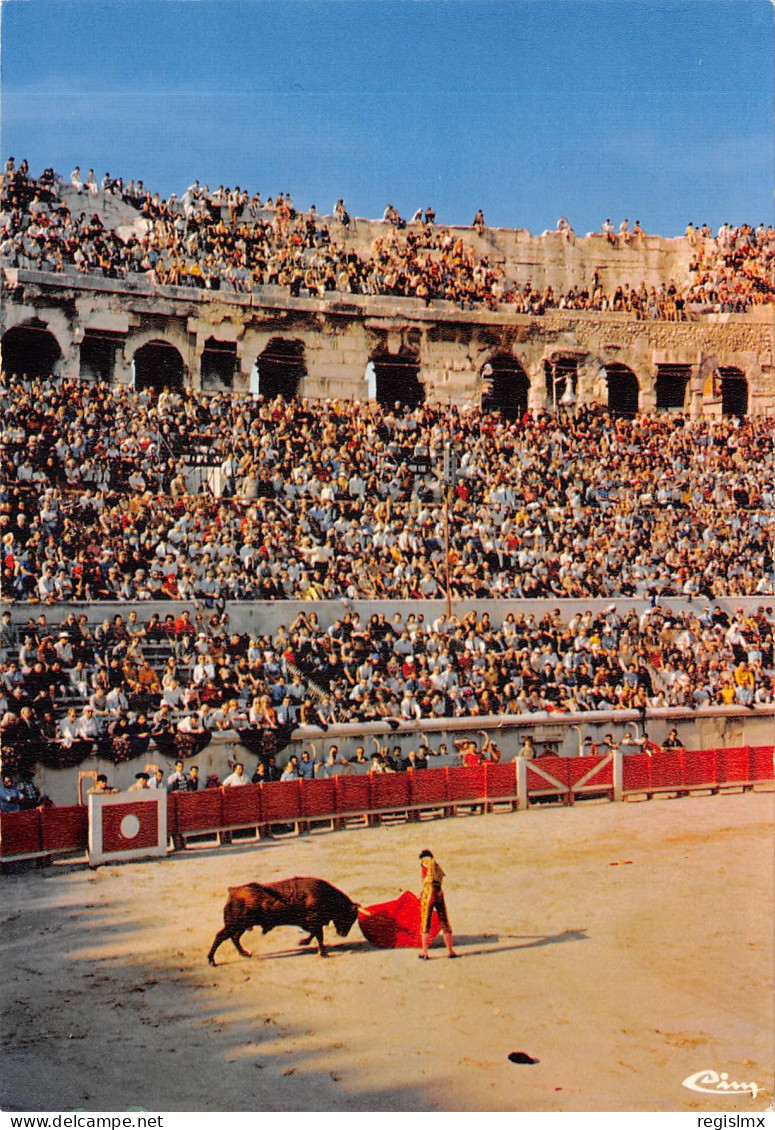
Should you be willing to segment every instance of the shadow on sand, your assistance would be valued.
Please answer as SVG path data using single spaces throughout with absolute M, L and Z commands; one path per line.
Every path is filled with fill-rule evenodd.
M 470 935 L 455 935 L 455 946 L 459 957 L 464 958 L 565 943 L 589 940 L 586 931 L 582 929 L 567 929 L 557 934 L 533 935 L 504 935 L 492 934 Z M 253 952 L 251 960 L 262 961 L 309 956 L 318 957 L 316 944 L 312 943 L 304 946 L 298 944 L 274 951 L 259 953 Z M 362 954 L 384 952 L 365 940 L 354 940 L 340 943 L 333 941 L 327 948 L 327 958 L 334 958 L 338 955 L 358 953 Z M 440 938 L 430 947 L 440 953 L 444 951 Z M 516 944 L 501 944 L 502 939 L 513 939 Z M 238 960 L 243 960 L 233 950 L 232 957 Z M 222 958 L 218 965 L 226 963 Z

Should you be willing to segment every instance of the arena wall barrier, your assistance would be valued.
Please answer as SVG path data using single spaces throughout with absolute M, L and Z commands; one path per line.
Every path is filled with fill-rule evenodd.
M 222 811 L 223 789 L 207 789 L 194 793 L 173 793 L 175 810 L 174 833 L 182 837 L 196 834 L 215 833 L 223 828 L 223 815 Z
M 45 808 L 40 809 L 43 850 L 48 854 L 65 854 L 83 851 L 88 844 L 88 815 L 86 806 L 73 806 Z
M 333 825 L 336 814 L 336 779 L 320 779 L 306 780 L 300 783 L 300 793 L 301 815 L 305 821 L 326 821 Z
M 296 780 L 284 782 L 267 782 L 260 785 L 261 793 L 261 823 L 268 828 L 274 828 L 278 825 L 290 825 L 293 831 L 298 833 L 298 825 L 301 818 L 301 788 L 305 782 Z
M 24 860 L 45 855 L 42 844 L 41 809 L 0 814 L 0 860 L 6 859 Z
M 488 811 L 492 811 L 494 804 L 507 802 L 510 808 L 516 807 L 517 797 L 517 782 L 516 761 L 505 763 L 484 763 L 485 791 Z
M 34 810 L 0 814 L 0 863 L 89 851 L 90 862 L 136 858 L 156 852 L 144 816 L 151 811 L 134 807 L 151 801 L 159 808 L 155 825 L 164 845 L 159 854 L 167 853 L 169 836 L 175 847 L 183 847 L 189 837 L 211 835 L 226 843 L 232 830 L 246 828 L 276 831 L 285 824 L 296 834 L 314 821 L 329 821 L 336 828 L 355 820 L 368 824 L 397 813 L 414 820 L 420 812 L 456 813 L 458 809 L 475 807 L 491 812 L 498 803 L 522 810 L 543 799 L 568 804 L 591 796 L 622 800 L 642 794 L 649 798 L 659 794 L 685 795 L 698 790 L 748 789 L 773 783 L 773 745 L 702 750 L 672 750 L 575 758 L 546 757 L 470 767 L 442 767 L 396 774 L 352 775 L 310 781 L 270 782 L 230 789 L 210 788 L 194 793 L 172 793 L 89 795 L 89 806 L 42 807 Z M 134 814 L 140 825 L 130 836 L 121 821 Z M 116 815 L 103 816 L 111 808 Z
M 606 754 L 598 757 L 584 757 L 567 759 L 567 768 L 570 802 L 573 803 L 577 797 L 605 796 L 609 799 L 614 800 L 614 754 Z
M 774 774 L 775 746 L 757 746 L 750 749 L 749 783 L 754 784 L 764 784 L 773 780 Z
M 345 823 L 349 820 L 356 819 L 363 823 L 367 823 L 370 806 L 370 790 L 371 778 L 366 775 L 361 776 L 339 776 L 334 778 L 337 813 L 340 819 Z
M 583 735 L 599 740 L 609 731 L 618 743 L 632 742 L 633 736 L 640 736 L 639 714 L 631 711 L 566 714 L 542 714 L 422 720 L 402 723 L 396 729 L 383 722 L 331 724 L 325 738 L 338 744 L 344 758 L 352 757 L 357 746 L 372 738 L 398 746 L 404 757 L 425 738 L 430 742 L 445 741 L 451 749 L 456 741 L 473 731 L 489 730 L 500 745 L 505 763 L 514 760 L 527 732 L 533 736 L 541 754 L 549 743 L 555 755 L 572 758 L 589 755 L 583 744 Z M 674 708 L 648 712 L 647 729 L 657 746 L 670 727 L 676 727 L 685 744 L 691 744 L 699 720 L 703 723 L 706 743 L 711 747 L 727 745 L 722 735 L 732 724 L 739 746 L 762 747 L 770 745 L 775 719 L 775 705 L 739 714 L 727 707 L 713 707 L 691 713 Z M 238 734 L 232 731 L 217 731 L 197 759 L 203 782 L 210 776 L 222 777 L 231 772 L 230 761 L 242 755 L 237 749 Z M 55 769 L 39 766 L 35 778 L 42 792 L 58 806 L 74 803 L 82 767 Z M 89 758 L 90 772 L 105 772 L 118 787 L 125 790 L 133 783 L 135 770 L 141 766 L 132 761 L 115 765 L 96 758 Z M 293 754 L 300 757 L 305 748 L 322 740 L 319 727 L 299 726 L 279 759 L 280 764 Z M 454 752 L 430 757 L 429 765 L 459 767 L 458 755 Z M 331 775 L 354 775 L 369 768 L 345 764 L 331 768 Z M 159 751 L 157 760 L 164 762 L 165 755 Z
M 243 787 L 231 788 L 220 790 L 204 790 L 213 792 L 222 791 L 222 826 L 224 830 L 231 830 L 248 827 L 258 828 L 262 821 L 262 787 L 258 784 L 252 784 Z
M 639 754 L 632 754 L 621 758 L 622 776 L 622 783 L 621 788 L 622 796 L 641 793 L 649 794 L 651 779 L 651 759 L 648 754 L 643 753 Z
M 723 748 L 716 751 L 718 759 L 719 788 L 737 787 L 748 787 L 750 782 L 751 760 L 749 747 L 741 748 Z
M 566 804 L 571 803 L 571 797 L 568 764 L 571 759 L 547 756 L 524 762 L 524 784 L 519 781 L 519 807 L 527 807 L 533 798 L 550 798 L 561 799 Z
M 675 750 L 661 750 L 651 755 L 650 779 L 649 793 L 680 793 L 683 780 L 681 751 Z
M 443 768 L 433 768 L 420 771 L 413 771 L 407 775 L 410 777 L 410 802 L 413 810 L 438 811 L 446 812 L 448 795 L 447 780 L 447 771 Z
M 682 754 L 682 782 L 686 792 L 707 789 L 714 793 L 718 791 L 718 758 L 715 750 L 705 751 L 698 751 L 684 750 Z
M 376 774 L 371 777 L 371 791 L 370 808 L 372 812 L 386 814 L 390 812 L 407 812 L 410 805 L 410 775 L 406 773 L 388 774 Z
M 444 770 L 447 776 L 447 793 L 449 804 L 449 810 L 452 814 L 456 814 L 458 806 L 469 806 L 475 802 L 484 804 L 486 797 L 486 782 L 484 765 L 474 767 L 448 768 Z

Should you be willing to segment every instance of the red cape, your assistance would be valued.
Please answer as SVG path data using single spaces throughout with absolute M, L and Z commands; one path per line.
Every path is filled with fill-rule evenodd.
M 405 891 L 396 900 L 371 906 L 359 912 L 358 921 L 362 932 L 368 941 L 379 948 L 420 948 L 420 900 L 413 892 Z M 432 915 L 429 941 L 433 940 L 439 932 L 440 928 L 437 916 Z

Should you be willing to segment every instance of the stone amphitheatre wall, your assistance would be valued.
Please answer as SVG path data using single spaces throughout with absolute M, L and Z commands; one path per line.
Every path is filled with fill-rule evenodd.
M 77 379 L 91 376 L 84 369 L 84 341 L 108 341 L 111 361 L 103 376 L 124 385 L 133 381 L 135 355 L 148 343 L 166 343 L 180 354 L 183 384 L 210 392 L 227 386 L 238 392 L 249 392 L 262 359 L 279 342 L 297 348 L 303 371 L 295 391 L 301 396 L 367 399 L 375 394 L 366 367 L 377 356 L 414 366 L 424 399 L 458 404 L 479 403 L 483 390 L 482 370 L 488 362 L 510 365 L 524 385 L 525 407 L 552 408 L 552 382 L 558 365 L 578 403 L 611 403 L 618 379 L 630 380 L 638 412 L 659 409 L 658 380 L 662 372 L 679 366 L 686 382 L 684 403 L 667 405 L 695 415 L 719 415 L 726 409 L 720 373 L 745 382 L 745 410 L 751 414 L 772 414 L 775 403 L 775 330 L 772 306 L 755 307 L 747 314 L 693 313 L 688 321 L 636 320 L 633 314 L 551 309 L 541 316 L 517 314 L 504 303 L 496 310 L 463 310 L 449 302 L 332 293 L 324 299 L 290 298 L 286 288 L 267 286 L 249 293 L 155 286 L 143 276 L 122 281 L 82 275 L 54 275 L 7 267 L 0 270 L 0 343 L 12 329 L 48 334 L 57 357 L 52 367 L 59 376 Z M 600 233 L 568 238 L 555 231 L 535 237 L 525 230 L 454 229 L 475 252 L 502 263 L 510 280 L 564 293 L 572 286 L 588 285 L 597 270 L 608 293 L 617 285 L 686 284 L 692 250 L 687 240 L 648 236 L 641 247 L 611 247 Z M 392 233 L 385 223 L 356 219 L 347 233 L 332 219 L 332 237 L 367 255 L 377 237 Z M 226 386 L 205 376 L 202 361 L 208 345 L 234 352 L 234 375 Z M 136 218 L 113 205 L 108 221 L 116 227 Z

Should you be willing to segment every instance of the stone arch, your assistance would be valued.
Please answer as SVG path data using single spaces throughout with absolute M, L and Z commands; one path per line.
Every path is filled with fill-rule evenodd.
M 527 412 L 530 383 L 528 376 L 520 362 L 510 354 L 501 353 L 493 356 L 481 369 L 482 385 L 481 408 L 483 412 L 499 412 L 505 419 L 516 420 Z
M 162 339 L 152 339 L 136 350 L 134 356 L 135 387 L 137 390 L 146 389 L 159 393 L 166 388 L 172 391 L 183 391 L 185 368 L 183 358 L 177 347 Z
M 419 378 L 420 365 L 415 354 L 402 348 L 397 354 L 390 354 L 383 348 L 374 352 L 369 359 L 374 371 L 376 395 L 377 402 L 384 407 L 391 407 L 397 402 L 408 408 L 414 408 L 423 403 L 425 399 L 425 389 Z
M 639 407 L 640 388 L 638 380 L 632 369 L 622 363 L 606 363 L 604 370 L 608 390 L 607 403 L 609 412 L 613 415 L 629 418 L 633 418 L 637 415 Z
M 299 383 L 306 377 L 305 346 L 302 340 L 273 337 L 268 342 L 265 349 L 256 359 L 256 367 L 258 375 L 258 393 L 267 400 L 272 400 L 279 396 L 286 401 L 294 400 L 297 396 Z
M 722 415 L 742 417 L 748 414 L 749 391 L 748 382 L 742 370 L 732 366 L 723 366 L 718 369 L 722 410 Z
M 3 370 L 8 373 L 23 374 L 40 377 L 50 376 L 63 353 L 58 341 L 45 322 L 37 318 L 33 318 L 26 322 L 8 329 L 0 342 L 0 350 Z

